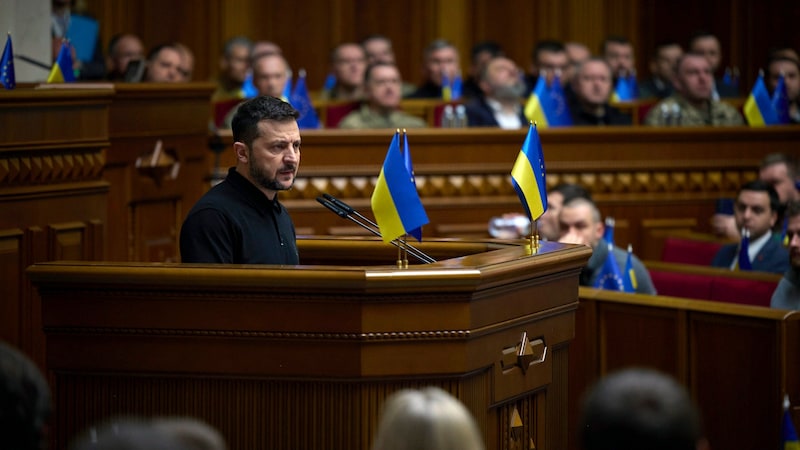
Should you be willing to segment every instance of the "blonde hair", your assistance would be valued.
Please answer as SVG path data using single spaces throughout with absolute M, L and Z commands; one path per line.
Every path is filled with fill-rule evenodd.
M 483 438 L 473 418 L 467 409 L 455 398 L 440 388 L 428 387 L 420 390 L 401 390 L 392 395 L 386 403 L 373 445 L 373 450 L 484 450 Z

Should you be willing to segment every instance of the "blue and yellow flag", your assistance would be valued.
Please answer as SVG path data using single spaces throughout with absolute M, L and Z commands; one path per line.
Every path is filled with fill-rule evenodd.
M 635 292 L 638 285 L 633 265 L 632 245 L 628 244 L 627 255 L 625 267 L 623 275 L 623 292 Z
M 760 72 L 758 77 L 744 105 L 744 114 L 750 126 L 758 126 L 773 125 L 778 123 L 775 111 L 763 80 L 763 72 Z
M 612 244 L 606 243 L 608 251 L 604 262 L 598 274 L 593 287 L 601 289 L 626 292 L 624 277 L 615 258 Z
M 387 243 L 428 223 L 429 221 L 416 189 L 413 179 L 406 167 L 404 158 L 400 151 L 399 138 L 399 132 L 396 132 L 390 145 L 382 168 L 371 198 L 371 207 L 383 239 Z
M 7 39 L 2 55 L 0 58 L 0 84 L 2 84 L 4 88 L 10 90 L 15 88 L 15 71 L 13 61 L 14 58 L 11 37 L 9 32 Z
M 294 89 L 290 97 L 290 103 L 300 114 L 297 123 L 300 129 L 315 129 L 320 128 L 320 123 L 313 105 L 307 88 L 306 79 L 306 71 L 302 68 L 299 72 L 299 77 L 294 87 Z
M 615 225 L 615 219 L 609 216 L 605 218 L 604 225 L 604 230 L 603 239 L 608 243 L 615 245 L 614 237 Z
M 286 82 L 284 86 L 281 96 L 281 100 L 286 102 L 290 102 L 290 98 L 292 93 L 292 82 L 293 74 L 291 70 L 289 70 L 287 76 Z
M 405 128 L 403 131 L 403 154 L 404 164 L 414 186 L 416 190 L 415 176 L 410 152 L 408 142 L 407 134 Z M 418 227 L 407 232 L 419 241 L 423 240 L 422 239 L 422 228 Z
M 777 124 L 791 124 L 791 119 L 789 111 L 790 107 L 790 102 L 784 78 L 784 74 L 781 72 L 776 87 L 771 99 L 771 103 L 776 115 Z
M 537 79 L 535 87 L 531 92 L 525 106 L 524 111 L 526 118 L 538 126 L 545 128 L 549 126 L 542 104 L 542 99 L 546 96 L 547 90 L 545 77 L 542 72 Z
M 531 222 L 538 219 L 547 209 L 546 175 L 545 164 L 541 144 L 536 125 L 530 124 L 528 133 L 511 172 L 512 178 L 512 183 Z
M 75 78 L 73 66 L 73 60 L 71 54 L 71 50 L 68 41 L 63 40 L 57 58 L 46 81 L 48 83 L 55 83 L 74 82 Z
M 622 76 L 618 77 L 612 94 L 611 101 L 615 103 L 624 102 L 629 102 L 635 100 L 638 96 L 637 92 L 638 88 L 635 75 L 631 74 L 632 75 Z

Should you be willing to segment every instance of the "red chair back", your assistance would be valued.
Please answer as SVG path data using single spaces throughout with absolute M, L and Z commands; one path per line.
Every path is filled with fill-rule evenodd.
M 360 105 L 360 102 L 349 102 L 347 103 L 343 103 L 328 105 L 326 106 L 325 121 L 325 128 L 337 128 L 342 119 L 350 113 L 358 109 Z
M 713 259 L 716 254 L 723 245 L 719 242 L 704 241 L 670 236 L 665 239 L 661 257 L 661 261 L 666 262 L 710 266 Z

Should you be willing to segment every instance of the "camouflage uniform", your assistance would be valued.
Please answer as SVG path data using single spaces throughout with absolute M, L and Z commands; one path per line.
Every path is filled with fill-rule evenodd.
M 645 125 L 662 126 L 731 126 L 744 125 L 744 120 L 740 112 L 735 108 L 723 102 L 713 100 L 708 102 L 708 108 L 703 110 L 695 107 L 678 94 L 673 94 L 652 107 L 645 119 Z
M 390 128 L 418 128 L 427 127 L 427 123 L 422 119 L 418 117 L 410 115 L 401 111 L 393 111 L 387 115 L 383 115 L 372 111 L 367 105 L 362 105 L 360 109 L 352 112 L 343 118 L 337 127 L 345 129 L 367 129 Z

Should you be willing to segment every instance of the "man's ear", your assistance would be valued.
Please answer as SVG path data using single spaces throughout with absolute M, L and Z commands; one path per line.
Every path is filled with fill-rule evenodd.
M 603 237 L 605 229 L 604 223 L 602 221 L 595 224 L 595 235 L 596 241 L 598 241 Z
M 249 154 L 248 147 L 243 143 L 238 141 L 233 143 L 233 146 L 237 161 L 243 163 L 249 163 Z

